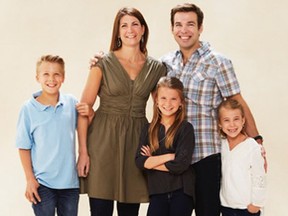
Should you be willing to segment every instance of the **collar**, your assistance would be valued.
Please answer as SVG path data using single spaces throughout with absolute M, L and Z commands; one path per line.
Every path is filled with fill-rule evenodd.
M 190 58 L 196 53 L 200 56 L 204 55 L 206 52 L 210 50 L 210 44 L 208 42 L 200 41 L 200 47 L 192 54 Z M 176 57 L 180 55 L 182 59 L 182 54 L 181 50 L 177 50 L 175 54 L 176 56 Z
M 41 95 L 42 91 L 39 91 L 37 92 L 33 94 L 32 93 L 32 98 L 31 100 L 33 105 L 38 109 L 40 110 L 38 111 L 44 111 L 50 107 L 52 106 L 50 105 L 46 105 L 39 103 L 36 99 L 37 97 Z M 55 107 L 55 109 L 59 107 L 59 106 L 63 106 L 64 104 L 64 99 L 62 94 L 60 92 L 59 95 L 59 99 Z

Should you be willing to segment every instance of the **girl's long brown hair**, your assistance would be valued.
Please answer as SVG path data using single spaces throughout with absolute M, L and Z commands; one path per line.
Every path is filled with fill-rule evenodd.
M 172 147 L 175 135 L 181 124 L 185 118 L 185 109 L 186 111 L 185 99 L 183 93 L 183 86 L 182 82 L 178 79 L 174 77 L 162 77 L 158 82 L 156 89 L 155 100 L 158 96 L 158 89 L 161 87 L 165 87 L 173 89 L 175 89 L 179 94 L 182 104 L 181 106 L 176 113 L 175 120 L 173 124 L 171 126 L 166 133 L 165 140 L 165 147 L 168 148 Z M 149 141 L 152 152 L 155 152 L 159 147 L 159 142 L 158 137 L 161 119 L 161 112 L 158 107 L 156 101 L 154 101 L 153 110 L 153 117 L 149 127 Z

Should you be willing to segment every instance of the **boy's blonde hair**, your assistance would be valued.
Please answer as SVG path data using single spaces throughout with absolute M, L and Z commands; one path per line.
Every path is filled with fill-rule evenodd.
M 36 71 L 37 75 L 39 73 L 39 69 L 40 65 L 44 62 L 57 63 L 61 66 L 63 74 L 64 76 L 65 72 L 65 64 L 64 60 L 60 56 L 54 55 L 44 55 L 37 61 L 36 66 Z

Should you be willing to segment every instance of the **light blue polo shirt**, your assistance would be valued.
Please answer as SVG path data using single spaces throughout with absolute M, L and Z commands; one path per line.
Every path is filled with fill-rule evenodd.
M 24 104 L 21 109 L 17 125 L 16 146 L 20 149 L 30 149 L 33 169 L 34 174 L 39 183 L 50 188 L 57 189 L 79 188 L 79 182 L 76 167 L 75 133 L 77 125 L 77 112 L 75 106 L 77 102 L 76 98 L 74 96 L 66 94 L 60 94 L 58 104 L 54 107 L 41 104 L 35 98 L 41 94 L 41 91 L 33 94 L 33 97 Z

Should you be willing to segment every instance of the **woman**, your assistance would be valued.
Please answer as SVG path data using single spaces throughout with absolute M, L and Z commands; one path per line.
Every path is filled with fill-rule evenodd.
M 122 8 L 118 12 L 115 18 L 110 48 L 110 52 L 99 61 L 96 66 L 91 68 L 89 76 L 84 90 L 82 96 L 81 102 L 93 107 L 98 94 L 100 100 L 100 104 L 88 129 L 89 118 L 80 114 L 78 119 L 79 141 L 79 148 L 78 171 L 80 177 L 84 177 L 81 182 L 81 193 L 88 193 L 91 211 L 91 215 L 107 215 L 111 216 L 113 213 L 113 200 L 117 200 L 117 208 L 119 216 L 127 215 L 131 216 L 138 215 L 140 203 L 148 201 L 148 195 L 146 182 L 140 170 L 136 167 L 134 159 L 137 148 L 142 127 L 148 122 L 145 115 L 146 104 L 150 94 L 155 87 L 160 77 L 166 75 L 166 69 L 164 65 L 148 56 L 146 46 L 148 38 L 149 30 L 145 20 L 141 13 L 136 8 Z

